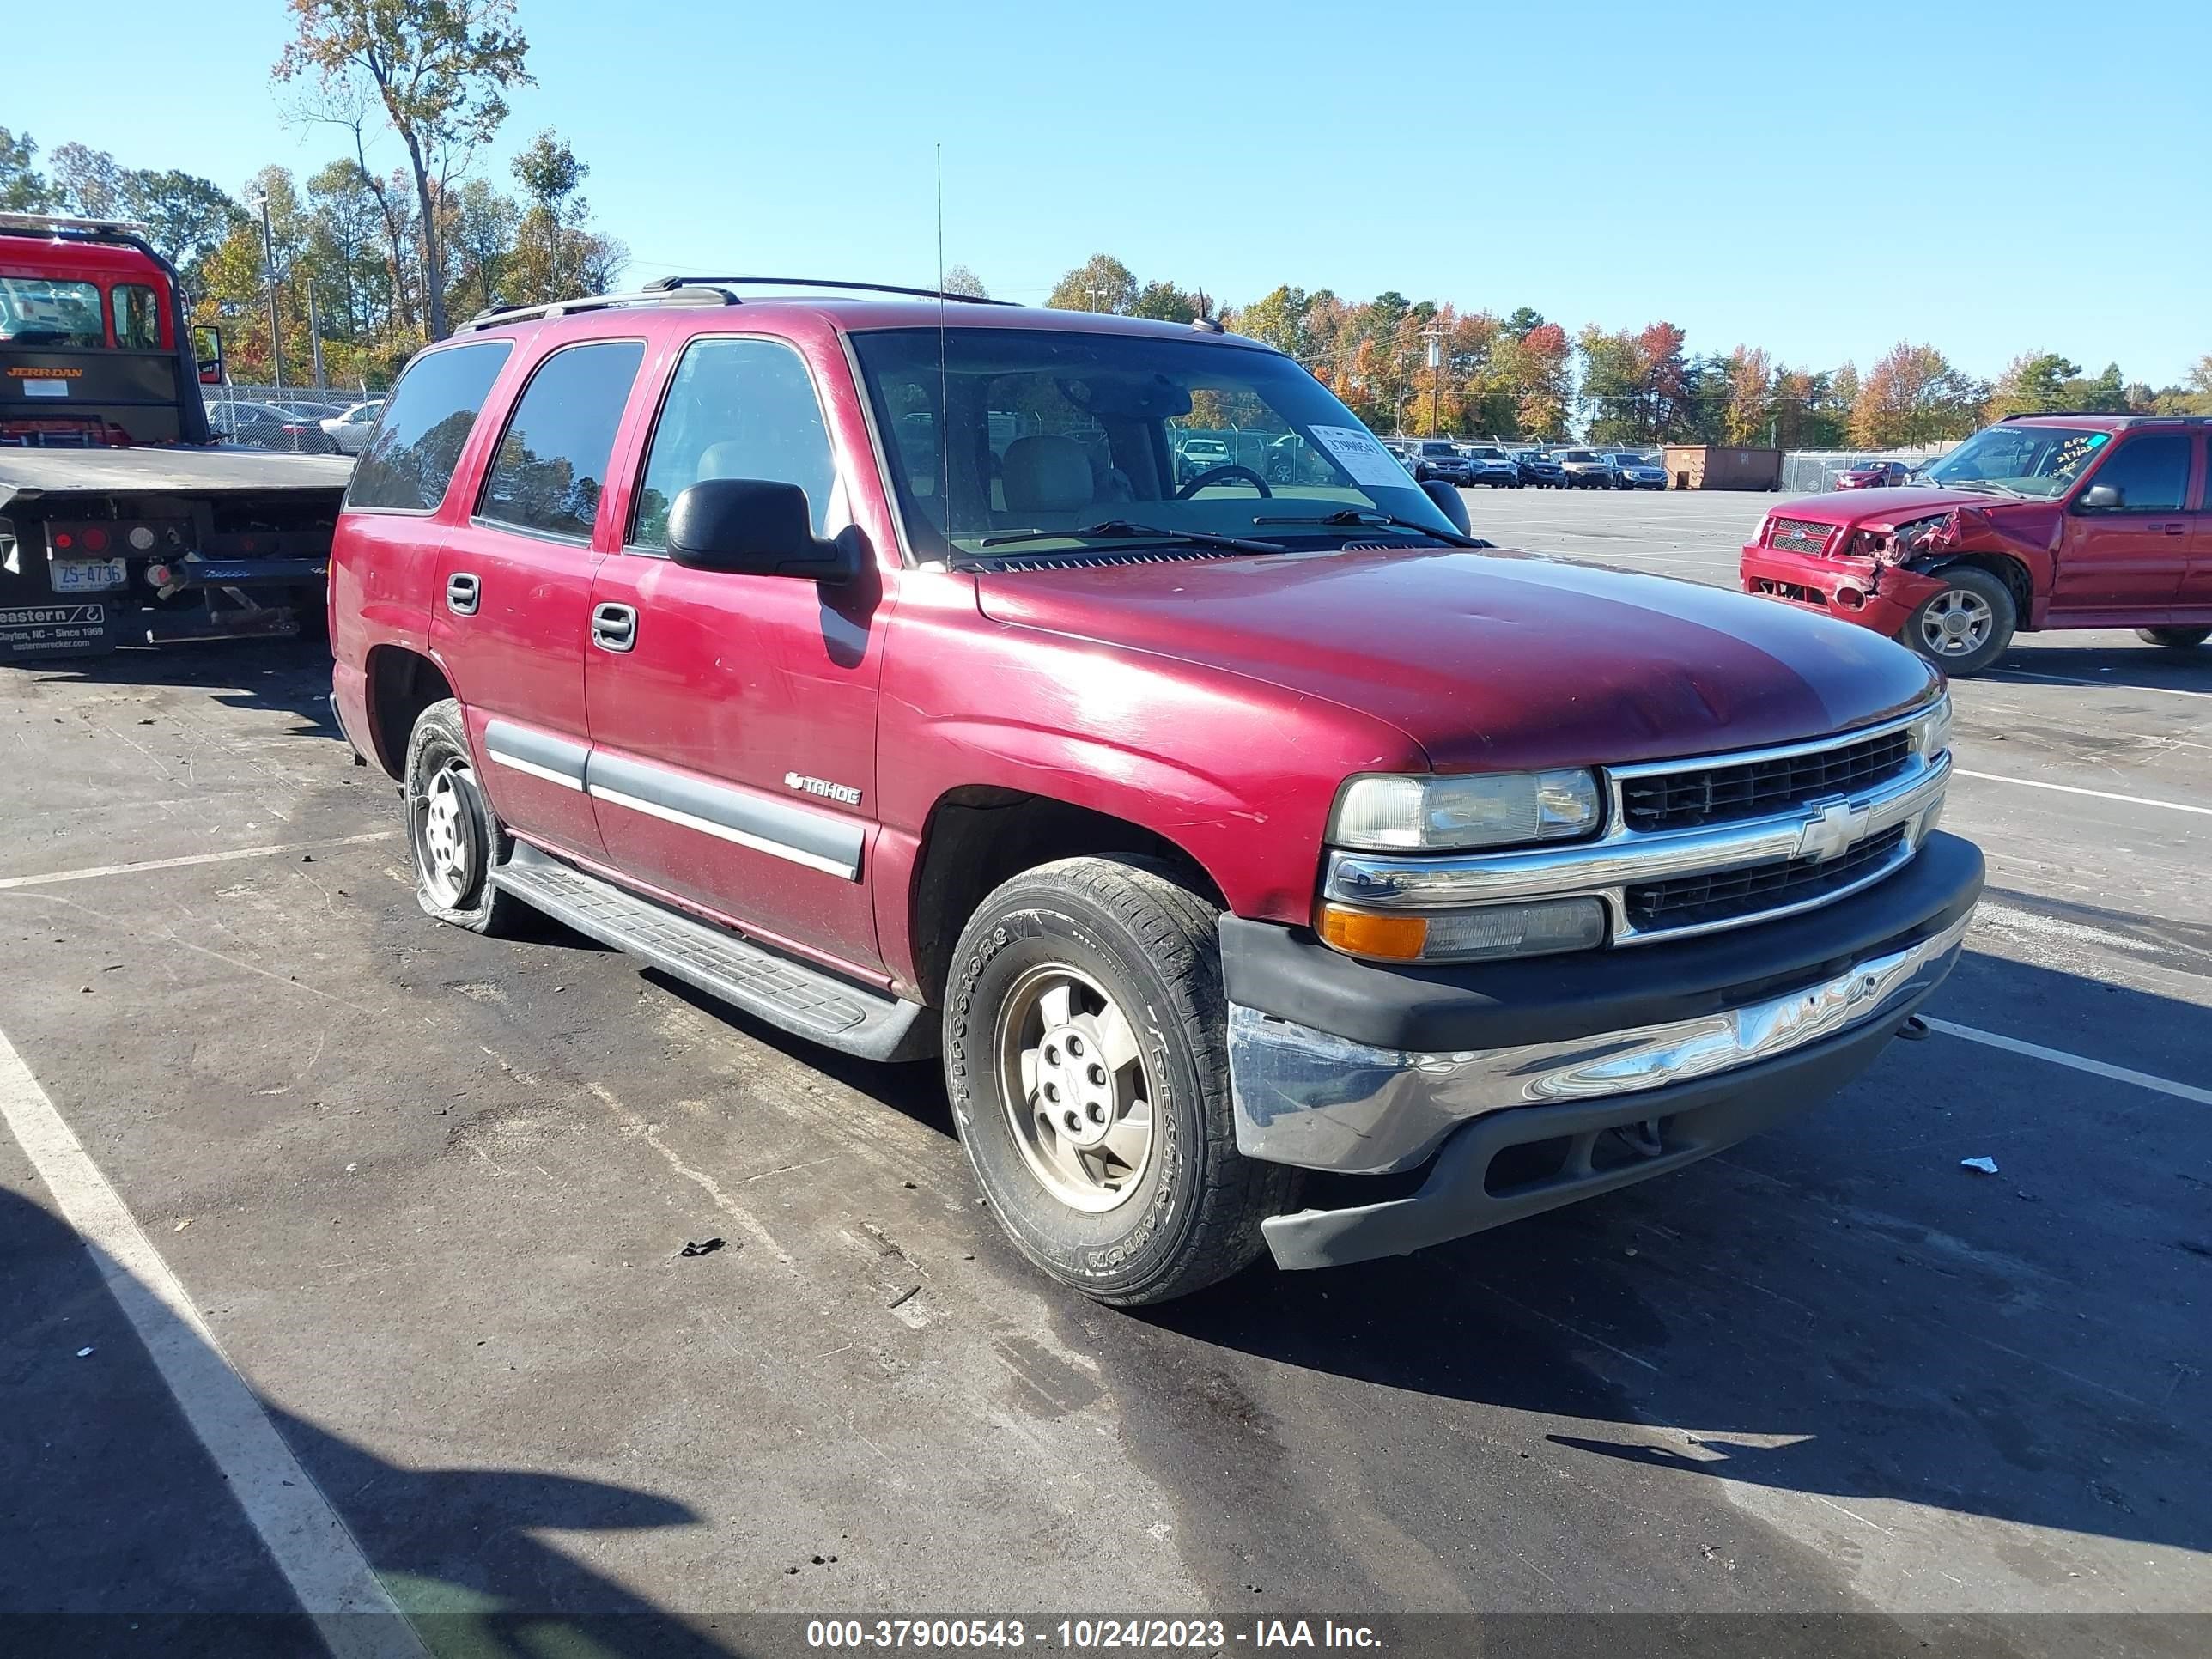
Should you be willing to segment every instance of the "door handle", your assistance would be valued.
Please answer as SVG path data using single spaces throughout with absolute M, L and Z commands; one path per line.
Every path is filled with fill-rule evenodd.
M 2165 533 L 2170 536 L 2179 536 L 2185 534 L 2185 526 L 2183 522 L 2170 522 L 2160 526 Z
M 457 615 L 471 616 L 478 611 L 481 598 L 479 580 L 474 574 L 456 571 L 449 575 L 446 586 L 446 597 L 449 609 Z
M 615 653 L 627 653 L 633 649 L 636 640 L 637 614 L 634 607 L 617 604 L 599 604 L 592 610 L 591 627 L 592 642 L 600 648 Z

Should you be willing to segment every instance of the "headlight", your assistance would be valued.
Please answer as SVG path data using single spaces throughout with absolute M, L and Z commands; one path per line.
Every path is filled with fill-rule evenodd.
M 1318 907 L 1315 927 L 1324 942 L 1342 952 L 1370 960 L 1440 964 L 1544 955 L 1597 948 L 1606 941 L 1604 904 L 1595 897 L 1573 897 L 1424 913 L 1375 913 L 1327 901 Z
M 1597 779 L 1585 769 L 1558 769 L 1536 773 L 1432 776 L 1370 776 L 1352 780 L 1339 799 L 1328 830 L 1330 844 L 1347 848 L 1407 852 L 1456 850 L 1524 844 L 1583 836 L 1596 829 L 1602 817 Z
M 1921 755 L 1930 758 L 1948 751 L 1950 745 L 1953 720 L 1952 701 L 1946 693 L 1911 728 L 1915 748 Z

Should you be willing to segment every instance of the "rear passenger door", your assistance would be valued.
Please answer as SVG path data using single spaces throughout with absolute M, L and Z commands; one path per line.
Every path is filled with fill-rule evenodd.
M 2053 581 L 2051 616 L 2054 622 L 2081 615 L 2161 610 L 2176 603 L 2188 558 L 2191 519 L 2187 509 L 2196 442 L 2191 431 L 2167 428 L 2127 432 L 2078 489 L 2068 513 L 2064 540 Z M 2118 493 L 2118 505 L 2094 508 L 2085 504 L 2091 491 L 2107 486 Z
M 795 483 L 805 490 L 817 535 L 836 533 L 851 522 L 823 404 L 807 362 L 790 343 L 760 337 L 701 337 L 683 346 L 647 443 L 622 550 L 599 566 L 592 598 L 603 629 L 586 655 L 592 743 L 590 782 L 609 860 L 628 878 L 825 963 L 869 976 L 881 968 L 865 872 L 874 826 L 876 698 L 886 608 L 876 566 L 846 585 L 678 567 L 665 553 L 667 511 L 682 489 L 704 478 L 749 478 Z
M 470 517 L 452 532 L 442 551 L 432 642 L 465 706 L 471 748 L 484 764 L 481 779 L 496 811 L 514 831 L 562 851 L 595 858 L 604 853 L 584 781 L 588 749 L 583 664 L 590 628 L 594 554 L 592 538 L 616 434 L 644 354 L 641 341 L 586 342 L 556 348 L 537 364 L 512 408 Z

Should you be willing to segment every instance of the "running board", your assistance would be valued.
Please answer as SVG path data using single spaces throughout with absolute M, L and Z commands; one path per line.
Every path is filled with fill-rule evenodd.
M 494 884 L 580 933 L 635 957 L 781 1030 L 860 1057 L 880 1061 L 926 1058 L 937 1051 L 937 1029 L 923 1006 L 878 994 L 651 902 L 518 842 L 512 859 L 490 872 Z

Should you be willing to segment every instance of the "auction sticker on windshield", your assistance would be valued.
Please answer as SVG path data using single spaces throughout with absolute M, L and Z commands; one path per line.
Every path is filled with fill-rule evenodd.
M 1317 424 L 1310 428 L 1312 436 L 1326 448 L 1358 484 L 1403 488 L 1409 482 L 1405 470 L 1370 434 L 1357 428 Z

